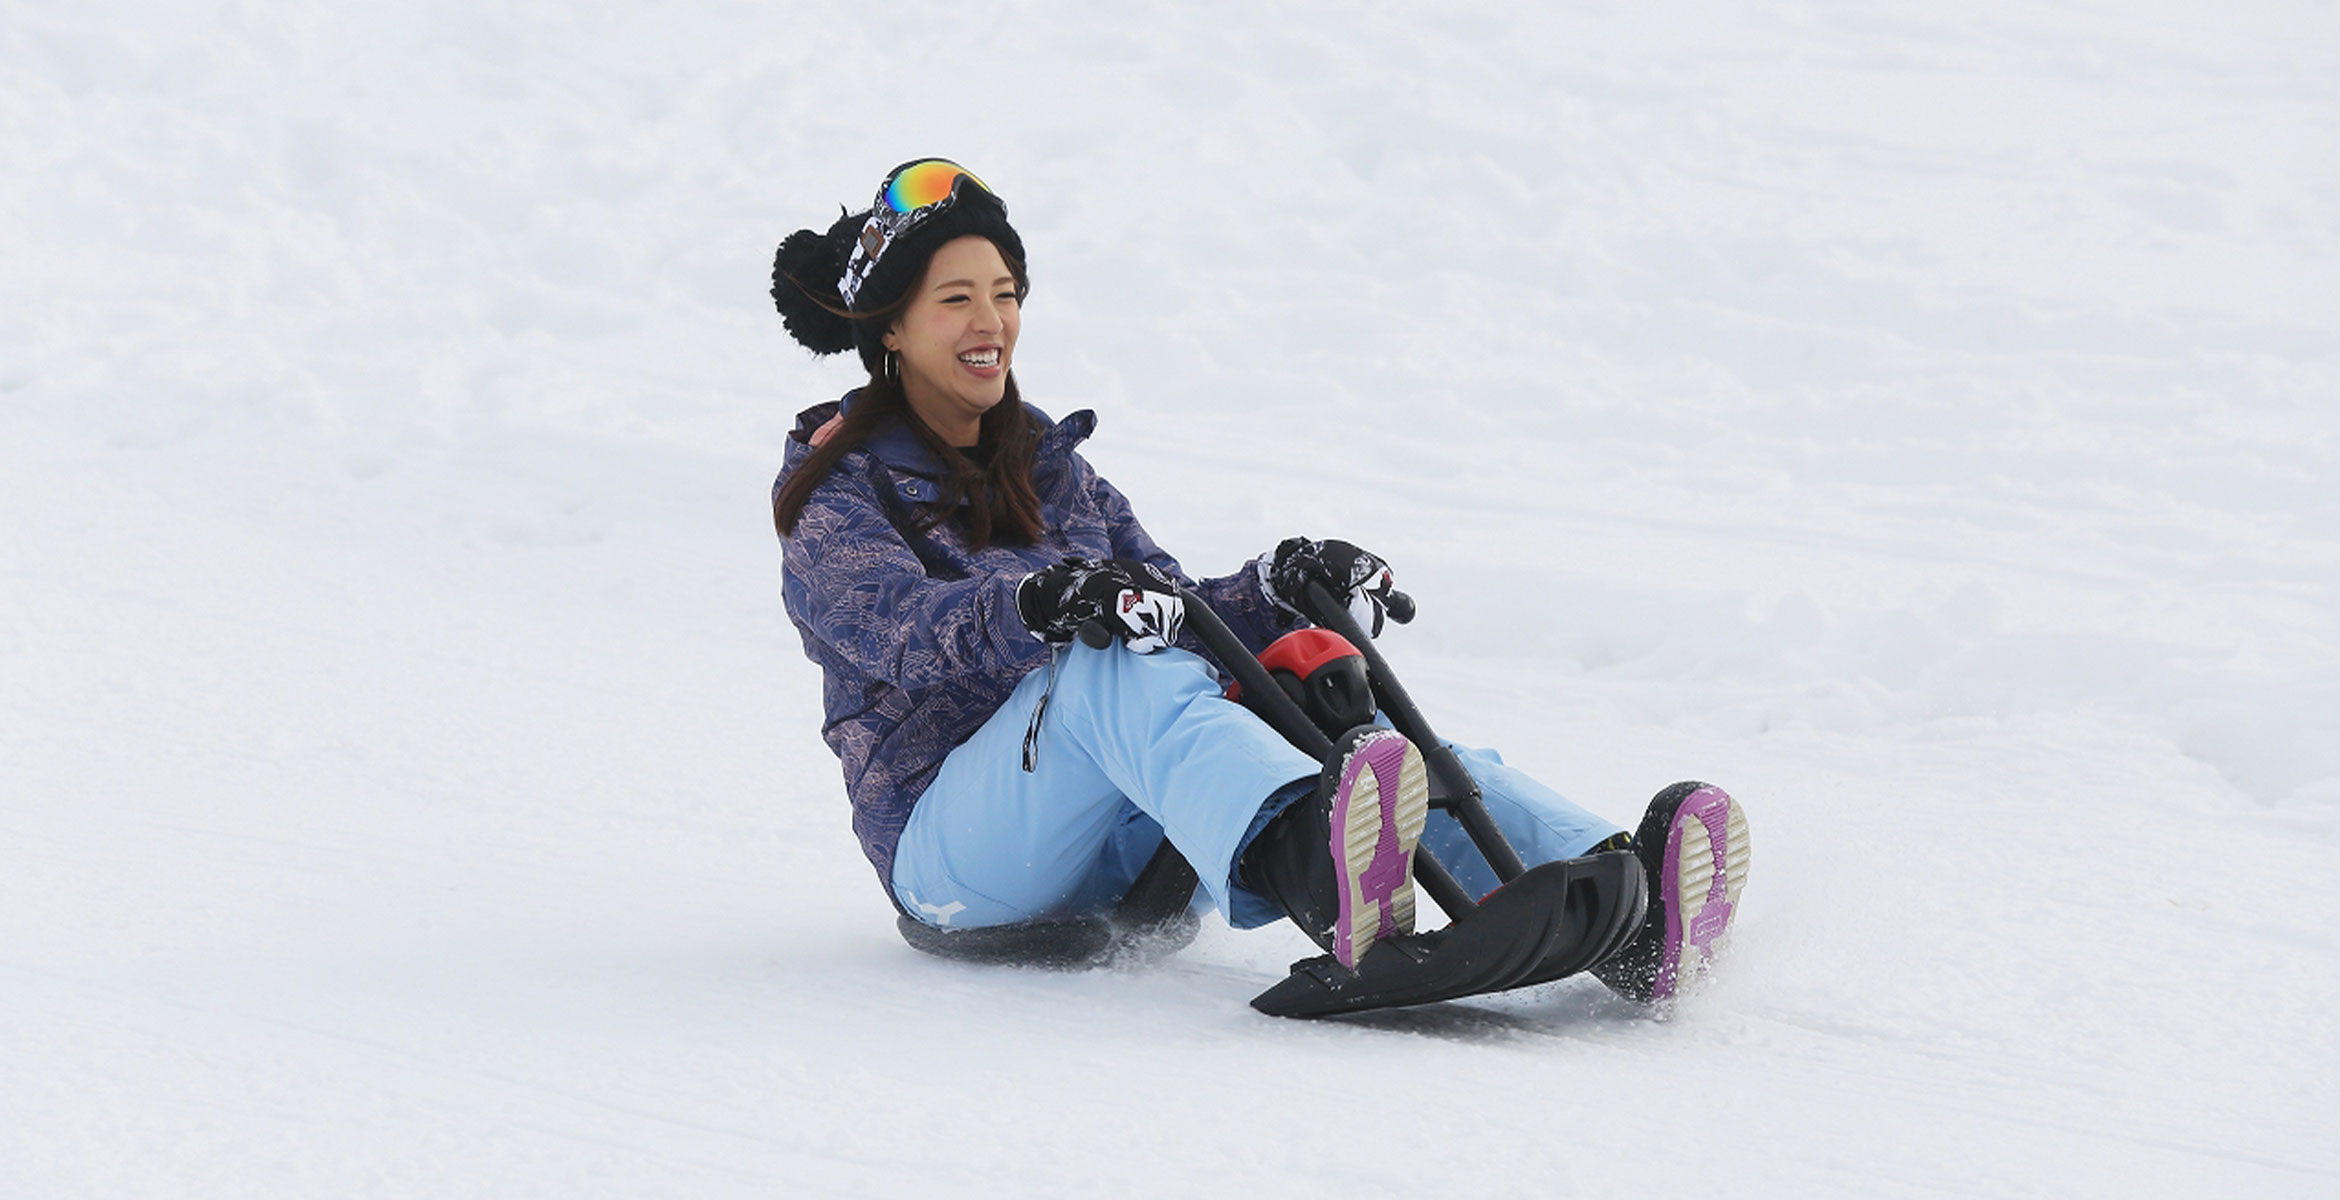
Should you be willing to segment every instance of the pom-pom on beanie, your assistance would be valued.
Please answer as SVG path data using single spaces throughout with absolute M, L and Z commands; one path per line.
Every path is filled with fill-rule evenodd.
M 776 251 L 771 294 L 788 333 L 817 356 L 855 349 L 872 375 L 882 371 L 884 323 L 862 315 L 888 308 L 921 279 L 929 259 L 939 247 L 961 236 L 984 236 L 1021 270 L 1025 252 L 1020 238 L 1008 221 L 1004 203 L 975 177 L 943 159 L 908 162 L 889 174 L 870 209 L 842 214 L 824 233 L 803 228 L 787 236 Z M 895 182 L 911 170 L 939 163 L 958 172 L 944 198 L 906 211 Z

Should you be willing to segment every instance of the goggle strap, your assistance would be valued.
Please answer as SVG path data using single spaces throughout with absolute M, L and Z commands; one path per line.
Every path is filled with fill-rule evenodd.
M 896 169 L 881 186 L 849 256 L 846 269 L 838 284 L 838 291 L 848 310 L 888 247 L 933 216 L 948 210 L 959 197 L 962 182 L 988 193 L 990 189 L 976 176 L 948 160 L 927 158 Z M 895 207 L 893 198 L 898 183 L 920 169 L 938 165 L 950 168 L 949 186 L 939 198 L 905 211 Z

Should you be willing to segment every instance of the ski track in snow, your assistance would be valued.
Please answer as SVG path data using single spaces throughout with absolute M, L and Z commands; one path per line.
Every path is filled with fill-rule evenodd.
M 1581 6 L 789 6 L 58 4 L 0 6 L 0 886 L 0 1195 L 1175 1195 L 1238 1186 L 1287 1195 L 2300 1195 L 2340 1191 L 2340 872 L 2340 72 L 2340 12 L 2329 3 L 1782 6 L 1762 14 Z M 1212 929 L 1167 963 L 1081 974 L 970 969 L 914 956 L 853 842 L 810 667 L 779 607 L 765 494 L 793 413 L 851 382 L 788 343 L 763 296 L 772 244 L 923 153 L 958 156 L 1003 190 L 1034 259 L 1019 377 L 1036 404 L 1101 412 L 1090 454 L 1190 569 L 1219 573 L 1291 532 L 1349 536 L 1388 555 L 1425 614 L 1386 646 L 1442 732 L 1491 747 L 1624 823 L 1667 781 L 1709 777 L 1749 802 L 1757 854 L 1733 958 L 1668 1020 L 1648 1020 L 1589 981 L 1332 1023 L 1277 1023 L 1243 1005 L 1306 949 L 1295 932 Z

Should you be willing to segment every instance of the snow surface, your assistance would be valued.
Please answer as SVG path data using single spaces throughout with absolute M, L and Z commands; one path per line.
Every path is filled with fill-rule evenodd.
M 2340 10 L 2328 1 L 1625 5 L 565 4 L 5 1 L 0 27 L 0 1195 L 75 1196 L 1454 1195 L 2340 1195 Z M 1192 569 L 1220 572 L 1293 531 L 1350 536 L 1390 556 L 1425 615 L 1386 646 L 1443 731 L 1494 747 L 1620 822 L 1674 778 L 1724 782 L 1752 809 L 1756 862 L 1733 960 L 1669 1022 L 1644 1019 L 1588 981 L 1351 1022 L 1279 1023 L 1244 1006 L 1305 949 L 1296 933 L 1217 928 L 1163 966 L 1079 974 L 970 969 L 914 956 L 851 838 L 835 763 L 817 738 L 817 681 L 779 607 L 765 492 L 792 414 L 851 381 L 786 341 L 763 293 L 774 241 L 863 198 L 895 161 L 959 156 L 1007 196 L 1034 260 L 1019 374 L 1036 403 L 1102 414 L 1091 456 Z

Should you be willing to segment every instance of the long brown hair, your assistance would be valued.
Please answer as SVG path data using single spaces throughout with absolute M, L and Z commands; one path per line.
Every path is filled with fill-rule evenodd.
M 978 445 L 988 450 L 988 462 L 981 466 L 932 431 L 909 405 L 899 380 L 875 372 L 844 413 L 841 424 L 799 464 L 773 498 L 774 525 L 782 537 L 791 536 L 810 494 L 842 459 L 891 421 L 900 420 L 945 468 L 940 497 L 918 529 L 930 529 L 951 518 L 964 500 L 968 508 L 966 533 L 970 547 L 978 550 L 997 542 L 1018 545 L 1036 544 L 1043 531 L 1041 508 L 1032 476 L 1038 424 L 1025 410 L 1011 370 L 1002 400 L 980 418 Z

